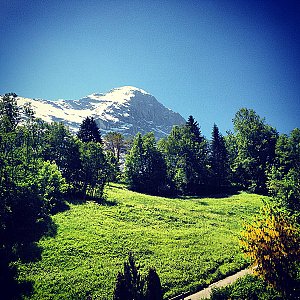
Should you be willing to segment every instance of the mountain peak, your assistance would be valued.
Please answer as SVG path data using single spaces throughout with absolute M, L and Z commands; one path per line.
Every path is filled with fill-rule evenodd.
M 156 98 L 142 89 L 132 86 L 123 86 L 115 88 L 106 93 L 94 93 L 78 100 L 61 100 L 57 101 L 37 100 L 25 98 L 19 98 L 18 103 L 22 104 L 26 102 L 30 102 L 38 117 L 48 122 L 55 121 L 61 121 L 68 125 L 72 131 L 77 131 L 81 123 L 86 117 L 91 116 L 95 119 L 101 131 L 104 133 L 111 131 L 117 131 L 127 135 L 134 135 L 138 132 L 144 134 L 152 130 L 157 138 L 165 136 L 171 131 L 173 125 L 183 124 L 185 121 L 181 115 L 172 111 L 156 100 Z
M 110 91 L 118 91 L 124 93 L 130 93 L 139 92 L 143 94 L 148 94 L 149 96 L 149 93 L 148 93 L 142 89 L 132 86 L 124 86 L 116 88 L 115 88 Z

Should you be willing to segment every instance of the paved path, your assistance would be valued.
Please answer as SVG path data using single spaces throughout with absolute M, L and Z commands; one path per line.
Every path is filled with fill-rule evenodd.
M 231 284 L 237 280 L 239 278 L 248 274 L 252 274 L 253 273 L 253 269 L 245 269 L 231 276 L 224 278 L 224 279 L 212 284 L 208 287 L 192 295 L 186 297 L 181 299 L 188 300 L 193 300 L 206 299 L 210 298 L 210 294 L 212 290 L 212 288 L 221 287 Z

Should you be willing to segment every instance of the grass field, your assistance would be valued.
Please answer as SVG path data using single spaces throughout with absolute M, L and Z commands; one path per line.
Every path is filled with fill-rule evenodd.
M 107 202 L 103 205 L 92 202 L 70 206 L 70 210 L 58 214 L 52 217 L 58 227 L 56 236 L 44 238 L 39 244 L 43 251 L 41 261 L 19 265 L 20 279 L 34 281 L 34 293 L 29 299 L 84 299 L 89 291 L 94 299 L 111 299 L 117 272 L 122 270 L 123 263 L 129 251 L 133 252 L 143 274 L 151 266 L 155 267 L 161 279 L 166 297 L 190 290 L 195 290 L 243 267 L 246 263 L 239 249 L 238 238 L 243 223 L 257 213 L 262 203 L 261 196 L 243 193 L 226 198 L 198 198 L 170 199 L 139 194 L 126 190 L 122 185 L 112 185 L 106 188 Z

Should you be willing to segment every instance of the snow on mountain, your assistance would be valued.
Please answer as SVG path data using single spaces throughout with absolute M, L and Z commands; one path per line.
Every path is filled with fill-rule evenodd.
M 36 117 L 43 119 L 47 122 L 60 121 L 69 126 L 72 131 L 77 131 L 82 121 L 87 117 L 93 117 L 96 121 L 102 133 L 106 133 L 110 131 L 117 131 L 127 135 L 134 135 L 138 132 L 144 134 L 148 132 L 153 131 L 157 139 L 166 135 L 171 131 L 173 125 L 183 124 L 185 121 L 181 115 L 172 111 L 157 101 L 155 97 L 143 90 L 130 86 L 125 86 L 110 90 L 108 93 L 103 94 L 95 93 L 78 100 L 61 100 L 53 101 L 18 97 L 18 105 L 30 102 L 35 112 Z

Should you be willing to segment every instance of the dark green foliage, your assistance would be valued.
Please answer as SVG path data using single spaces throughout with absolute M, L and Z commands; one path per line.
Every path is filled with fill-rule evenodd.
M 150 268 L 148 274 L 146 278 L 146 286 L 145 299 L 148 300 L 162 300 L 163 298 L 163 294 L 160 279 L 154 268 Z
M 12 287 L 17 294 L 22 292 L 19 288 L 20 286 L 14 281 L 17 274 L 11 264 L 14 260 L 29 258 L 28 249 L 33 249 L 36 242 L 53 227 L 49 215 L 57 205 L 62 203 L 63 179 L 61 174 L 55 164 L 44 162 L 40 157 L 41 153 L 40 148 L 41 136 L 40 125 L 34 118 L 31 110 L 28 105 L 22 108 L 17 106 L 16 101 L 16 95 L 12 94 L 8 94 L 0 98 L 0 117 L 1 121 L 0 132 L 0 246 L 1 257 L 0 258 L 1 272 L 0 276 L 1 294 L 7 296 L 6 299 L 17 295 L 12 295 Z M 26 116 L 26 123 L 20 124 L 21 113 Z M 33 258 L 32 254 L 29 255 Z
M 55 161 L 63 175 L 69 185 L 70 190 L 75 189 L 78 185 L 80 180 L 79 176 L 80 168 L 81 170 L 80 152 L 79 150 L 80 144 L 70 132 L 67 127 L 60 123 L 54 123 L 50 124 L 45 125 L 43 140 L 44 146 L 43 144 L 42 156 L 44 160 Z
M 208 151 L 207 142 L 201 134 L 198 125 L 193 121 L 190 125 L 180 126 L 174 126 L 170 134 L 167 138 L 160 141 L 159 147 L 163 154 L 166 161 L 169 180 L 173 189 L 182 194 L 200 194 L 206 191 L 208 180 Z
M 114 154 L 114 153 L 110 151 L 106 151 L 105 155 L 106 155 L 107 166 L 106 168 L 107 178 L 108 182 L 118 182 L 120 177 L 121 171 L 120 173 L 119 164 L 117 158 Z
M 237 112 L 233 120 L 235 136 L 234 137 L 234 142 L 237 149 L 237 154 L 233 162 L 232 169 L 234 173 L 234 182 L 246 189 L 256 192 L 266 192 L 266 183 L 267 179 L 266 175 L 266 171 L 269 165 L 273 163 L 275 156 L 275 148 L 277 137 L 277 133 L 275 129 L 265 123 L 264 119 L 260 118 L 254 111 L 250 109 L 243 108 Z
M 201 134 L 201 133 L 198 122 L 196 121 L 195 120 L 193 116 L 189 116 L 187 123 L 186 121 L 186 126 L 191 134 L 192 134 L 192 140 L 199 143 L 203 142 L 204 138 Z
M 276 165 L 281 167 L 283 172 L 286 174 L 290 169 L 294 169 L 298 171 L 300 170 L 300 129 L 296 128 L 291 132 L 290 136 L 288 136 L 284 134 L 279 136 L 278 140 L 276 144 Z
M 101 136 L 100 131 L 93 117 L 87 117 L 81 124 L 77 135 L 80 140 L 84 142 L 95 142 L 102 143 L 102 139 Z
M 218 128 L 216 124 L 214 124 L 213 128 L 211 144 L 210 145 L 210 153 L 209 157 L 210 167 L 210 183 L 215 190 L 219 190 L 223 185 L 223 187 L 228 184 L 229 172 L 229 160 L 227 151 L 224 138 L 220 133 Z
M 134 259 L 132 253 L 129 253 L 128 261 L 124 262 L 124 273 L 119 272 L 117 276 L 116 285 L 114 291 L 114 300 L 163 300 L 163 294 L 161 285 L 159 277 L 154 269 L 150 267 L 147 277 L 144 279 L 139 272 Z
M 144 281 L 139 273 L 132 253 L 129 253 L 128 261 L 124 262 L 124 273 L 118 273 L 116 285 L 114 292 L 114 300 L 145 300 L 143 291 L 145 282 Z
M 125 277 L 123 273 L 119 272 L 117 276 L 116 285 L 114 290 L 114 294 L 113 299 L 116 300 L 127 300 L 131 299 L 130 296 L 126 282 Z
M 166 184 L 167 178 L 165 162 L 163 158 L 161 153 L 158 151 L 153 133 L 149 133 L 142 137 L 141 134 L 137 134 L 134 140 L 133 145 L 129 153 L 126 158 L 125 167 L 125 175 L 130 189 L 137 191 L 155 195 L 164 194 L 166 191 Z
M 102 145 L 99 143 L 93 142 L 81 143 L 80 153 L 81 165 L 81 178 L 82 184 L 81 188 L 84 195 L 87 193 L 93 197 L 102 197 L 103 190 L 107 179 L 107 164 L 105 156 L 103 152 Z
M 291 132 L 290 136 L 284 135 L 279 136 L 276 146 L 276 158 L 273 166 L 268 173 L 268 186 L 270 195 L 274 198 L 277 203 L 291 212 L 296 214 L 300 212 L 300 130 L 297 128 Z
M 18 124 L 20 120 L 20 113 L 19 108 L 18 108 L 16 99 L 17 95 L 13 93 L 8 93 L 1 97 L 0 98 L 0 121 L 1 131 L 6 133 L 11 132 L 16 129 L 16 127 Z
M 212 290 L 211 296 L 210 300 L 225 300 L 229 299 L 236 300 L 244 299 L 251 300 L 256 300 L 260 299 L 269 300 L 276 300 L 282 299 L 279 293 L 273 289 L 267 286 L 267 284 L 261 279 L 255 276 L 250 275 L 246 275 L 246 276 L 237 280 L 234 284 L 220 288 L 216 288 Z

